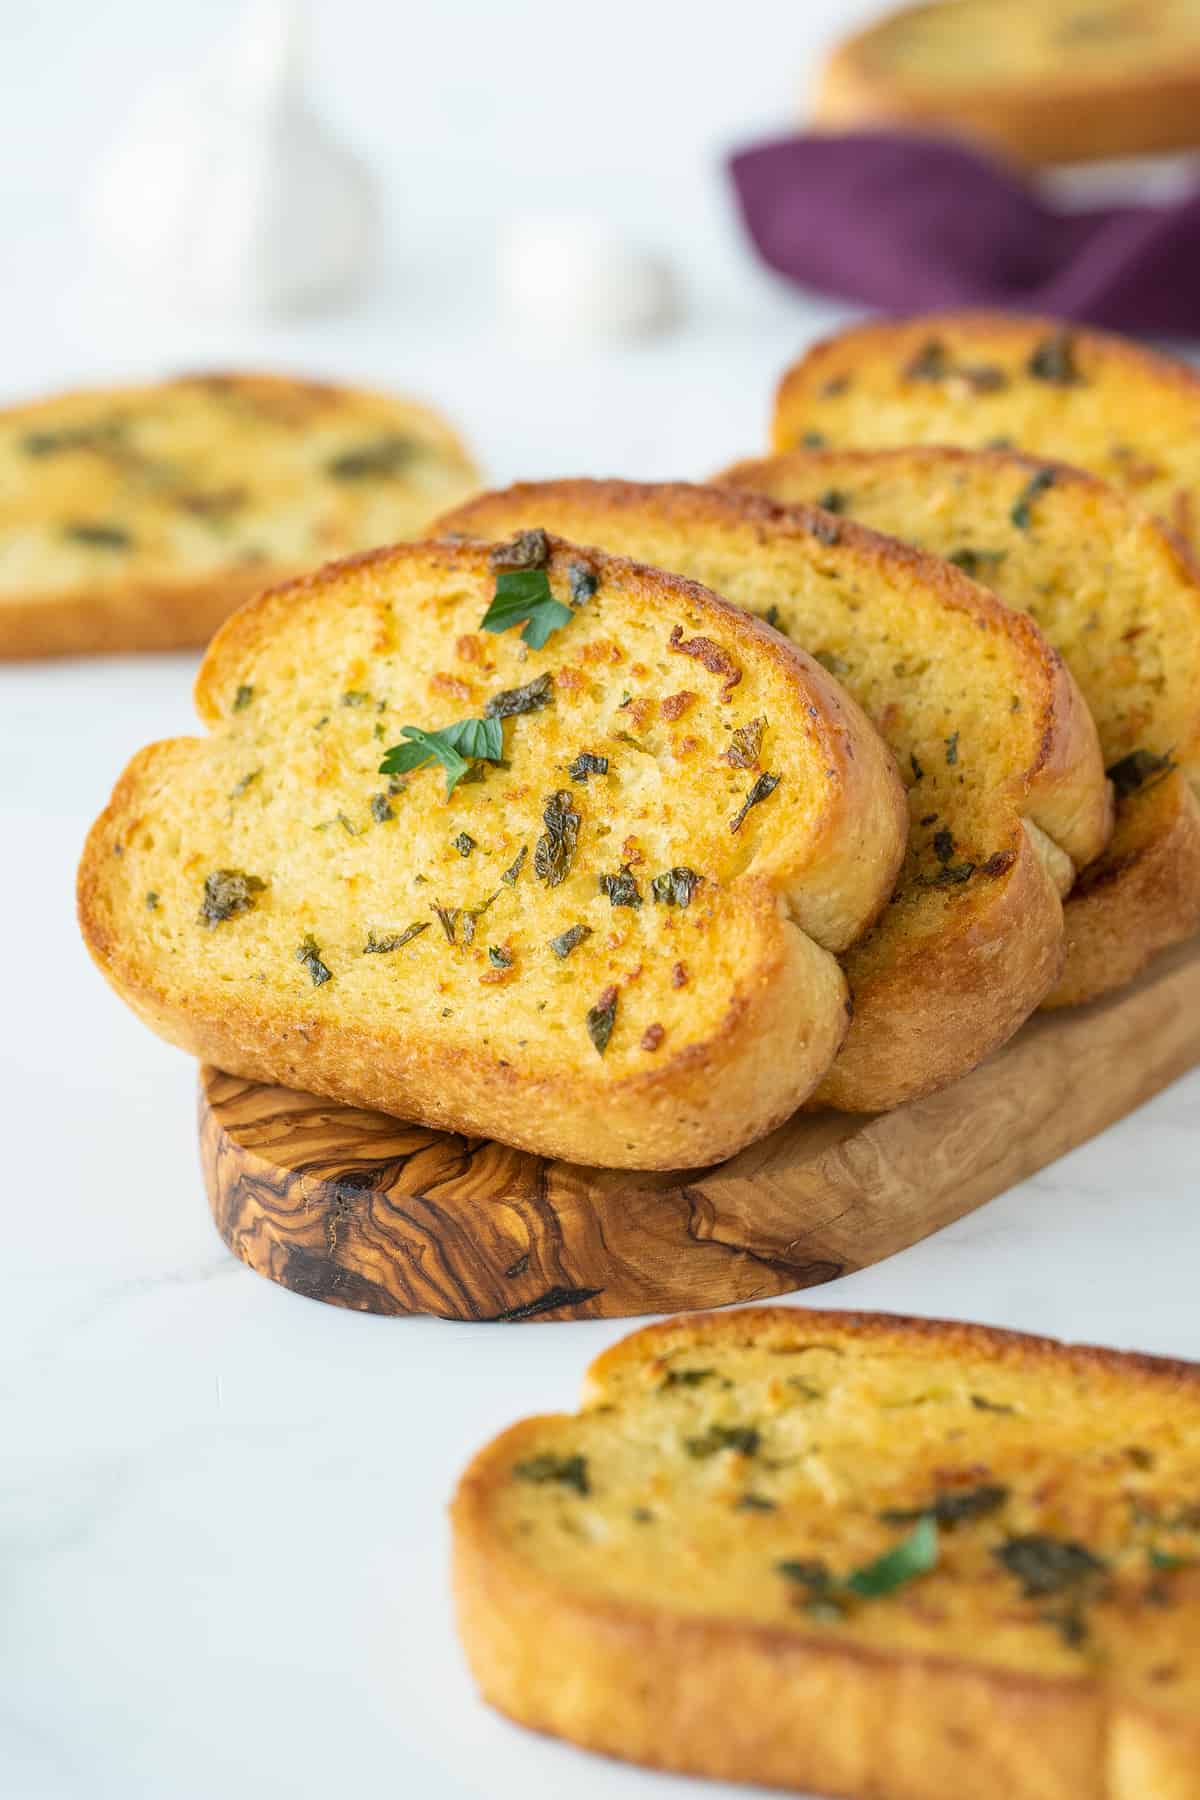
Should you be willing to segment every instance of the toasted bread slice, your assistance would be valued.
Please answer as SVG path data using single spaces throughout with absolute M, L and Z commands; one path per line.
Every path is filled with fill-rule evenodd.
M 784 375 L 778 391 L 773 426 L 773 448 L 875 448 L 917 443 L 951 444 L 969 448 L 1009 447 L 1074 464 L 1128 491 L 1138 504 L 1159 515 L 1194 549 L 1200 548 L 1200 375 L 1193 368 L 1112 334 L 1049 320 L 982 312 L 958 312 L 862 324 L 816 345 Z
M 1200 1764 L 1200 1367 L 968 1325 L 777 1307 L 677 1319 L 630 1335 L 592 1364 L 580 1413 L 524 1419 L 481 1451 L 463 1477 L 453 1507 L 454 1581 L 460 1637 L 483 1698 L 521 1724 L 654 1767 L 868 1800 L 1199 1800 Z
M 958 0 L 952 3 L 902 5 L 837 45 L 824 67 L 812 107 L 815 124 L 840 130 L 891 125 L 947 130 L 991 144 L 1013 160 L 1033 164 L 1062 163 L 1190 148 L 1200 142 L 1200 13 L 1191 0 L 1153 0 L 1147 5 L 1126 0 Z
M 822 1078 L 844 1036 L 849 1002 L 836 955 L 868 928 L 889 895 L 904 850 L 904 795 L 888 752 L 853 702 L 816 663 L 696 584 L 533 537 L 499 548 L 429 543 L 363 555 L 259 598 L 220 631 L 199 672 L 196 703 L 211 735 L 153 745 L 134 758 L 88 840 L 79 876 L 80 919 L 89 948 L 114 987 L 157 1032 L 219 1067 L 546 1154 L 610 1167 L 690 1167 L 723 1158 L 786 1118 Z M 380 759 L 413 728 L 428 733 L 473 721 L 460 755 L 384 779 Z M 541 588 L 527 631 L 481 624 L 506 586 Z M 729 752 L 761 717 L 761 772 Z M 626 685 L 676 723 L 650 733 Z
M 1075 865 L 1093 860 L 1108 839 L 1110 803 L 1094 727 L 1068 673 L 1033 625 L 946 564 L 815 508 L 784 509 L 760 498 L 688 486 L 579 481 L 524 485 L 477 499 L 442 522 L 484 538 L 534 524 L 704 580 L 734 603 L 765 616 L 819 658 L 854 694 L 890 744 L 909 789 L 909 843 L 901 882 L 879 926 L 843 958 L 856 1009 L 851 1032 L 816 1101 L 850 1110 L 881 1110 L 950 1082 L 1007 1039 L 1057 980 L 1063 954 L 1061 894 L 1070 887 Z
M 1080 877 L 1066 904 L 1067 964 L 1047 1006 L 1091 999 L 1130 980 L 1158 952 L 1200 931 L 1200 572 L 1168 532 L 1113 487 L 1067 466 L 1042 464 L 1013 452 L 977 452 L 921 446 L 877 451 L 800 451 L 737 465 L 718 479 L 787 504 L 816 502 L 942 555 L 984 582 L 1009 604 L 1030 613 L 1066 660 L 1096 721 L 1104 757 L 1116 786 L 1116 830 L 1105 854 Z
M 479 485 L 475 467 L 454 432 L 426 407 L 385 395 L 275 375 L 203 375 L 134 388 L 77 392 L 0 413 L 0 657 L 166 649 L 205 643 L 219 624 L 250 595 L 329 558 L 420 533 L 435 514 Z

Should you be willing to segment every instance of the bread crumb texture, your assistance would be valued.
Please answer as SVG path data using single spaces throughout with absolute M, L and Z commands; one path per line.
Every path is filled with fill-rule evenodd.
M 909 817 L 905 865 L 885 915 L 844 958 L 856 1012 L 844 1052 L 820 1096 L 829 1103 L 865 1111 L 886 1107 L 952 1080 L 1011 1035 L 1056 979 L 1062 951 L 1060 893 L 1105 844 L 1111 827 L 1111 805 L 1094 725 L 1070 676 L 1031 622 L 1005 608 L 960 571 L 824 510 L 783 508 L 754 495 L 677 484 L 572 481 L 522 485 L 480 496 L 442 521 L 483 538 L 532 524 L 697 578 L 803 647 L 853 695 L 889 746 L 906 785 Z
M 134 759 L 91 837 L 80 873 L 81 920 L 92 951 L 116 987 L 164 1035 L 233 1072 L 269 1078 L 554 1154 L 619 1165 L 685 1166 L 731 1150 L 789 1114 L 827 1067 L 846 1029 L 845 983 L 832 953 L 868 926 L 888 895 L 903 845 L 903 797 L 885 749 L 824 671 L 695 585 L 535 538 L 495 551 L 468 544 L 417 545 L 361 558 L 267 595 L 231 620 L 208 651 L 196 696 L 210 736 L 154 745 Z M 380 774 L 387 750 L 474 720 L 464 756 Z M 538 587 L 547 636 L 519 618 L 497 631 L 482 622 L 512 579 Z
M 464 1477 L 454 1507 L 458 1601 L 463 1640 L 484 1696 L 521 1721 L 613 1753 L 705 1774 L 891 1800 L 961 1796 L 1195 1800 L 1200 1782 L 1200 1393 L 1195 1366 L 1084 1349 L 972 1326 L 776 1308 L 673 1321 L 630 1336 L 593 1365 L 580 1414 L 525 1420 L 482 1451 Z

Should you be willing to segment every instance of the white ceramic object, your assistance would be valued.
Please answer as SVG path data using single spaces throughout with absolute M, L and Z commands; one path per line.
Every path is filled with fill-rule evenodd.
M 657 334 L 677 321 L 680 311 L 678 284 L 664 257 L 640 248 L 600 218 L 585 214 L 532 214 L 515 217 L 502 234 L 498 253 L 497 280 L 501 301 L 516 329 L 533 343 L 551 347 L 607 340 L 627 340 Z
M 334 140 L 312 110 L 304 91 L 298 9 L 284 0 L 253 0 L 235 35 L 202 71 L 192 76 L 164 78 L 142 97 L 98 171 L 91 191 L 91 223 L 102 248 L 155 298 L 228 314 L 276 314 L 317 306 L 342 297 L 357 284 L 367 267 L 376 213 L 372 183 L 361 163 Z

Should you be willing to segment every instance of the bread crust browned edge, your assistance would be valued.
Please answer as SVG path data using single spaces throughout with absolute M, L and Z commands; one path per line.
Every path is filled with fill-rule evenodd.
M 137 652 L 158 652 L 203 647 L 226 618 L 256 593 L 293 579 L 303 572 L 303 564 L 262 564 L 215 570 L 211 578 L 173 581 L 135 579 L 121 586 L 67 590 L 30 599 L 0 597 L 0 661 Z M 465 473 L 475 466 L 463 440 L 433 407 L 406 397 L 304 377 L 249 371 L 238 373 L 213 371 L 175 376 L 163 382 L 116 389 L 76 389 L 3 409 L 0 420 L 16 414 L 32 419 L 73 400 L 138 398 L 158 386 L 223 381 L 239 386 L 315 391 L 336 400 L 356 397 L 396 402 L 436 424 L 448 451 L 462 458 Z
M 1060 978 L 1042 1004 L 1050 1008 L 1084 1003 L 1129 984 L 1156 955 L 1200 932 L 1200 804 L 1187 784 L 1200 778 L 1200 695 L 1190 740 L 1175 749 L 1183 770 L 1153 802 L 1153 828 L 1144 820 L 1128 832 L 1125 825 L 1132 808 L 1143 809 L 1146 795 L 1136 794 L 1115 809 L 1119 837 L 1085 870 L 1065 901 L 1066 961 Z M 870 449 L 788 451 L 764 458 L 743 460 L 722 471 L 714 480 L 748 492 L 774 468 L 861 465 L 865 470 L 920 459 L 936 466 L 967 464 L 1032 472 L 1052 466 L 1057 484 L 1111 497 L 1128 510 L 1131 523 L 1156 537 L 1175 563 L 1178 577 L 1196 590 L 1200 630 L 1200 566 L 1180 536 L 1165 521 L 1139 511 L 1125 496 L 1098 477 L 1067 464 L 1017 451 L 919 445 Z
M 1026 342 L 1066 330 L 1073 339 L 1096 346 L 1104 355 L 1125 366 L 1132 376 L 1179 388 L 1192 396 L 1200 411 L 1200 372 L 1179 360 L 1163 354 L 1113 332 L 1044 315 L 1006 313 L 988 308 L 958 308 L 900 316 L 871 318 L 818 340 L 784 371 L 777 384 L 771 430 L 773 448 L 780 453 L 797 447 L 790 441 L 790 406 L 794 396 L 811 392 L 809 385 L 824 359 L 850 346 L 871 345 L 916 328 L 934 335 L 940 330 L 968 329 L 982 334 Z
M 645 1071 L 609 1083 L 599 1101 L 592 1083 L 561 1071 L 536 1082 L 488 1055 L 425 1043 L 396 1048 L 389 1036 L 279 1015 L 274 1020 L 223 996 L 219 1007 L 174 1005 L 123 943 L 104 906 L 102 871 L 125 821 L 137 815 L 142 772 L 165 747 L 152 745 L 132 760 L 88 836 L 78 876 L 78 917 L 88 950 L 114 988 L 152 1029 L 202 1060 L 249 1079 L 279 1081 L 451 1130 L 489 1137 L 541 1154 L 607 1167 L 685 1168 L 721 1161 L 788 1118 L 831 1064 L 848 1028 L 844 983 L 829 955 L 780 913 L 774 881 L 743 879 L 745 902 L 763 923 L 763 960 L 709 1039 L 689 1045 Z M 824 835 L 839 845 L 841 807 L 875 807 L 879 864 L 869 917 L 885 902 L 903 854 L 905 821 L 903 793 L 889 755 L 867 726 L 858 732 L 835 684 L 776 634 L 694 583 L 596 554 L 598 567 L 634 572 L 644 587 L 686 597 L 700 614 L 719 614 L 723 630 L 781 669 L 822 738 L 822 755 L 845 776 Z M 260 596 L 220 628 L 195 682 L 197 710 L 210 724 L 241 657 L 293 603 L 335 585 L 346 571 L 400 569 L 408 558 L 483 559 L 487 552 L 478 546 L 426 542 L 361 553 Z M 822 1017 L 812 1016 L 817 987 L 828 1002 Z M 828 695 L 831 705 L 812 718 L 813 702 Z M 451 1105 L 429 1097 L 445 1093 L 458 1095 Z
M 1063 79 L 1068 60 L 1063 56 L 1052 81 L 1003 85 L 982 79 L 973 85 L 926 85 L 890 75 L 877 59 L 883 32 L 899 18 L 932 10 L 926 6 L 899 6 L 841 41 L 828 56 L 813 93 L 808 123 L 817 129 L 841 131 L 904 126 L 951 132 L 989 143 L 1016 164 L 1029 166 L 1188 149 L 1200 142 L 1200 52 L 1181 52 L 1174 64 L 1134 81 L 1127 70 L 1117 66 L 1107 78 Z
M 958 909 L 951 929 L 932 946 L 925 942 L 855 994 L 856 1018 L 841 1053 L 809 1104 L 859 1112 L 883 1111 L 939 1089 L 1006 1043 L 1058 980 L 1065 952 L 1060 894 L 1025 830 L 995 847 L 1015 853 L 1008 874 L 989 883 L 990 910 L 984 926 L 975 907 Z M 1038 760 L 1015 779 L 1010 801 L 1017 816 L 1027 815 L 1077 862 L 1093 861 L 1112 832 L 1112 802 L 1093 721 L 1062 661 L 1027 615 L 1014 612 L 947 562 L 838 516 L 839 547 L 851 547 L 883 569 L 900 569 L 932 586 L 942 603 L 985 620 L 1018 640 L 1032 665 L 1042 671 L 1043 699 Z M 811 543 L 814 528 L 828 527 L 831 516 L 811 506 L 785 506 L 747 491 L 675 484 L 565 480 L 513 485 L 498 496 L 536 518 L 539 500 L 643 507 L 664 496 L 702 524 L 715 520 L 789 533 Z M 470 532 L 474 518 L 486 519 L 491 495 L 485 494 L 442 517 L 439 527 Z
M 716 1616 L 671 1615 L 654 1607 L 572 1593 L 519 1558 L 491 1527 L 491 1501 L 515 1458 L 538 1433 L 572 1415 L 552 1415 L 515 1424 L 480 1451 L 462 1476 L 452 1504 L 453 1584 L 459 1635 L 482 1698 L 518 1723 L 606 1754 L 663 1769 L 861 1800 L 1141 1800 L 1197 1800 L 1200 1791 L 1200 1722 L 1153 1710 L 1138 1698 L 1113 1705 L 1098 1680 L 991 1668 L 966 1660 L 839 1642 L 828 1631 L 784 1628 Z M 770 1307 L 678 1318 L 649 1326 L 612 1346 L 591 1365 L 585 1383 L 584 1405 L 599 1399 L 612 1366 L 657 1356 L 674 1342 L 695 1348 L 761 1333 L 865 1339 L 951 1356 L 964 1351 L 1003 1363 L 1057 1364 L 1162 1383 L 1164 1405 L 1177 1393 L 1194 1400 L 1200 1372 L 1194 1364 L 941 1320 Z M 1135 1766 L 1135 1786 L 1121 1776 Z

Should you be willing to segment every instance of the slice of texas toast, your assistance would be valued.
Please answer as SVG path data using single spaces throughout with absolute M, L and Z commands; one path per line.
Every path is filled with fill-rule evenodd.
M 735 466 L 719 479 L 786 503 L 817 502 L 946 557 L 1032 616 L 1069 665 L 1097 723 L 1103 755 L 1116 786 L 1116 830 L 1105 854 L 1083 873 L 1066 903 L 1067 964 L 1047 1005 L 1084 1001 L 1127 982 L 1157 953 L 1200 930 L 1200 573 L 1170 534 L 1111 485 L 1062 465 L 1045 465 L 1013 452 L 976 452 L 920 446 L 887 450 L 799 451 Z
M 856 1012 L 846 1045 L 816 1099 L 849 1110 L 877 1111 L 934 1089 L 966 1071 L 1011 1035 L 1058 979 L 1063 952 L 1061 894 L 1071 886 L 1075 865 L 1091 861 L 1108 841 L 1110 802 L 1094 727 L 1069 674 L 1032 624 L 943 562 L 814 508 L 784 509 L 758 497 L 689 486 L 576 481 L 521 485 L 471 502 L 441 523 L 484 538 L 536 525 L 686 574 L 768 620 L 824 663 L 854 694 L 890 744 L 909 790 L 909 845 L 900 885 L 878 927 L 843 958 Z M 652 700 L 644 724 L 652 740 L 659 729 Z
M 478 486 L 476 471 L 458 438 L 433 411 L 393 396 L 280 376 L 240 374 L 197 376 L 132 388 L 76 392 L 0 412 L 0 658 L 201 645 L 249 595 L 335 556 L 414 535 L 439 511 Z
M 970 1325 L 779 1307 L 678 1319 L 628 1336 L 592 1365 L 580 1413 L 524 1419 L 481 1451 L 463 1477 L 453 1506 L 454 1581 L 460 1637 L 483 1697 L 518 1723 L 658 1768 L 866 1800 L 1200 1800 L 1200 1370 L 1196 1365 L 1087 1348 Z
M 220 631 L 199 672 L 196 703 L 210 735 L 153 745 L 134 758 L 88 840 L 79 876 L 80 919 L 90 950 L 115 989 L 157 1032 L 221 1068 L 574 1161 L 617 1167 L 688 1167 L 721 1159 L 783 1120 L 820 1081 L 844 1037 L 849 1002 L 836 955 L 868 927 L 888 898 L 904 848 L 904 797 L 888 752 L 851 699 L 810 659 L 696 584 L 533 536 L 502 547 L 421 543 L 355 558 L 259 598 Z M 429 745 L 411 732 L 440 733 L 467 720 L 439 761 L 385 775 L 379 766 L 392 745 L 411 763 Z M 485 614 L 513 596 L 535 607 L 528 624 L 484 628 Z M 735 754 L 749 733 L 762 760 Z M 650 729 L 640 699 L 664 722 Z
M 798 448 L 885 447 L 916 443 L 951 444 L 970 448 L 1009 447 L 1071 463 L 1129 490 L 1138 504 L 1162 516 L 1193 547 L 1200 545 L 1200 374 L 1189 366 L 1110 333 L 1053 321 L 982 312 L 961 312 L 863 324 L 819 343 L 784 374 L 777 394 L 772 436 L 776 451 Z

